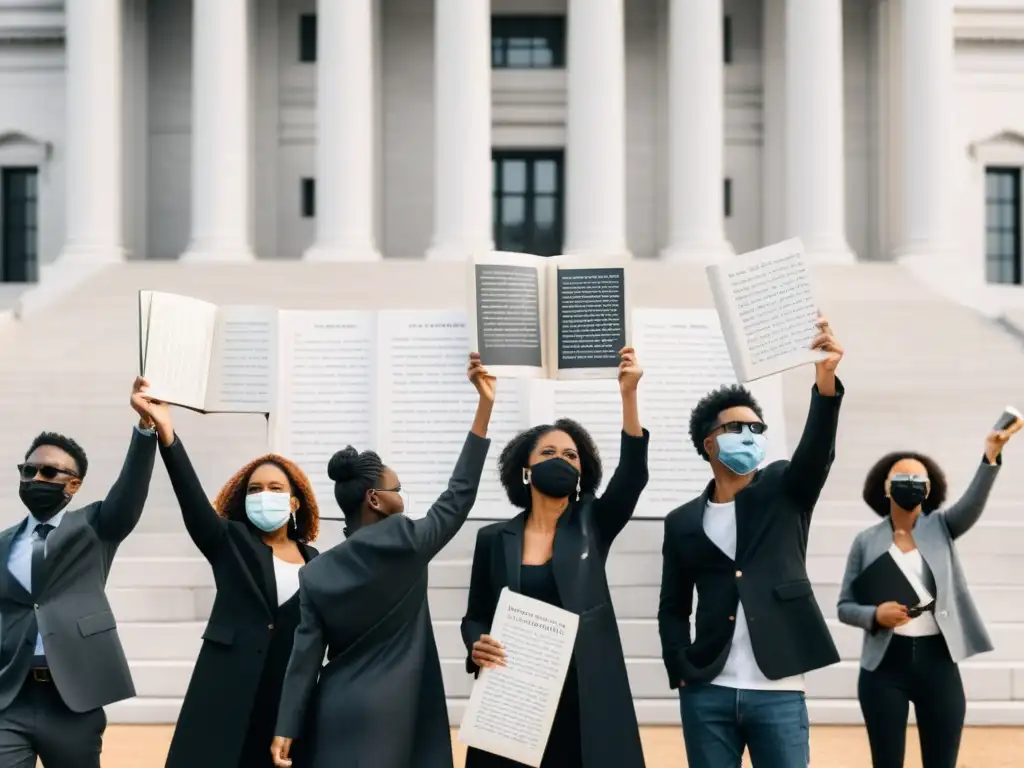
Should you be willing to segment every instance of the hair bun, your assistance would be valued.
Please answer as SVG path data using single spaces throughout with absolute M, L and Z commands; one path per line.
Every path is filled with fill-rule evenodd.
M 352 480 L 358 476 L 357 465 L 359 454 L 355 448 L 350 445 L 345 448 L 335 453 L 331 458 L 328 465 L 328 475 L 331 480 L 335 482 L 344 482 Z

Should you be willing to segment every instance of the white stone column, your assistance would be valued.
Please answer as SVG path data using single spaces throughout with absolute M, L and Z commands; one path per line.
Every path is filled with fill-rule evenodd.
M 124 162 L 122 0 L 67 0 L 65 6 L 67 35 L 66 52 L 67 136 L 65 168 L 66 180 L 66 222 L 65 241 L 59 258 L 61 262 L 94 264 L 119 261 L 124 258 L 123 174 Z
M 952 0 L 903 0 L 902 39 L 903 94 L 902 101 L 902 218 L 897 257 L 908 257 L 946 254 L 954 248 L 948 222 L 953 212 L 951 198 L 955 185 L 951 175 L 952 145 L 949 131 L 954 119 L 954 41 Z
M 473 254 L 493 250 L 491 130 L 491 68 L 490 3 L 486 0 L 435 0 L 435 93 L 434 235 L 427 259 L 464 260 Z
M 191 234 L 190 245 L 182 259 L 200 261 L 244 261 L 253 260 L 251 202 L 252 157 L 251 153 L 252 129 L 250 52 L 251 0 L 193 0 Z
M 319 0 L 317 7 L 317 53 L 316 241 L 303 258 L 315 261 L 362 261 L 379 259 L 374 231 L 375 173 L 376 160 L 374 135 L 375 117 L 373 43 L 375 38 L 373 0 Z
M 661 255 L 667 259 L 711 263 L 733 254 L 732 248 L 726 239 L 724 229 L 724 100 L 722 0 L 671 0 L 669 12 L 669 52 L 668 81 L 669 131 L 668 139 L 669 181 L 668 185 L 669 243 Z
M 821 262 L 848 263 L 855 260 L 846 236 L 845 197 L 843 43 L 842 0 L 786 0 L 786 205 L 787 237 L 800 236 L 810 259 Z
M 625 148 L 625 53 L 623 0 L 568 0 L 566 167 L 566 233 L 564 250 L 568 253 L 627 254 L 625 201 L 626 197 Z

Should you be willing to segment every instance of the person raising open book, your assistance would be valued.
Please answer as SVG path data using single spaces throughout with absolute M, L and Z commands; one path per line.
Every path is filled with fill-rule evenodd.
M 868 472 L 863 493 L 864 501 L 884 520 L 857 535 L 852 545 L 838 602 L 838 617 L 842 622 L 865 630 L 858 687 L 858 695 L 869 739 L 874 768 L 899 768 L 903 765 L 909 704 L 914 703 L 924 768 L 953 768 L 956 764 L 967 704 L 957 662 L 993 648 L 969 590 L 953 543 L 979 520 L 1000 467 L 1002 447 L 1024 424 L 1019 418 L 992 431 L 985 441 L 984 458 L 962 499 L 942 510 L 947 482 L 939 466 L 927 456 L 907 451 L 886 454 Z M 903 594 L 905 602 L 885 597 Z

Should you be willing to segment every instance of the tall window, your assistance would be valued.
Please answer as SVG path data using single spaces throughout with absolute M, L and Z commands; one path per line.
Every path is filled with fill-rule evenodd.
M 315 63 L 317 60 L 317 18 L 316 14 L 302 14 L 299 18 L 299 61 L 303 63 Z
M 986 169 L 986 278 L 990 283 L 1021 284 L 1021 169 L 991 167 Z
M 0 229 L 2 233 L 0 240 L 0 282 L 35 282 L 37 278 L 37 260 L 38 228 L 37 224 L 38 174 L 36 168 L 4 168 L 0 174 Z
M 564 16 L 493 16 L 491 22 L 492 52 L 492 69 L 561 69 L 565 67 L 565 47 L 566 32 Z
M 305 177 L 301 179 L 300 190 L 300 213 L 303 218 L 315 218 L 316 214 L 316 194 L 315 179 L 310 177 Z
M 729 64 L 733 63 L 733 40 L 732 17 L 727 15 L 723 19 L 723 59 L 725 64 Z
M 499 250 L 550 256 L 561 253 L 563 237 L 563 151 L 535 151 L 503 150 L 493 152 L 494 206 L 494 241 Z

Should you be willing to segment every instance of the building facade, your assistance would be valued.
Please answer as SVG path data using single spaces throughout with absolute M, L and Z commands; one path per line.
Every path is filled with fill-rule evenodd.
M 637 257 L 708 261 L 799 234 L 813 258 L 831 263 L 903 257 L 954 266 L 967 279 L 1013 286 L 1021 283 L 1021 170 L 1024 165 L 1024 0 L 318 0 L 27 0 L 0 4 L 0 280 L 33 282 L 45 265 L 132 259 L 292 259 L 457 258 L 492 247 L 538 253 L 631 253 Z

